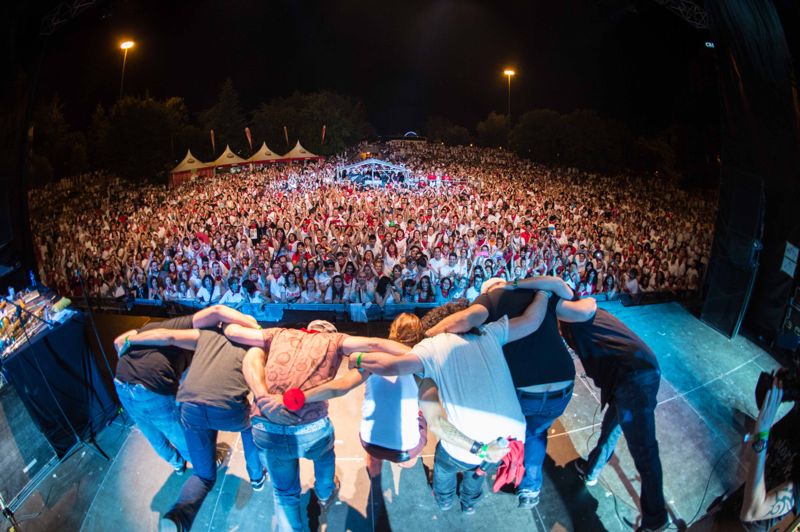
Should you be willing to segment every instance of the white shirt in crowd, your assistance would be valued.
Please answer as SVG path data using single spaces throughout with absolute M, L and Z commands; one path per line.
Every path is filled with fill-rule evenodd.
M 418 356 L 424 368 L 424 377 L 432 379 L 438 386 L 441 400 L 449 422 L 465 435 L 474 440 L 486 443 L 501 437 L 517 439 L 524 442 L 526 425 L 502 349 L 508 338 L 508 318 L 504 317 L 481 327 L 482 335 L 469 334 L 463 335 L 445 333 L 423 340 L 412 349 L 412 353 Z M 477 465 L 481 463 L 481 458 L 442 440 L 443 449 L 452 457 L 465 463 Z
M 407 451 L 415 448 L 420 442 L 419 422 L 418 387 L 413 375 L 385 377 L 372 374 L 366 381 L 364 400 L 362 404 L 362 419 L 360 427 L 360 438 L 366 443 L 398 451 Z

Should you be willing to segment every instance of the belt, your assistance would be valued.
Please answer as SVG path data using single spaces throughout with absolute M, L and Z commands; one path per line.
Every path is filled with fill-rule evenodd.
M 518 391 L 519 396 L 529 399 L 541 399 L 548 400 L 546 399 L 564 398 L 572 392 L 575 383 L 569 385 L 562 389 L 546 392 L 532 392 Z
M 325 428 L 328 422 L 328 418 L 324 417 L 316 421 L 310 423 L 299 425 L 283 425 L 270 422 L 266 418 L 259 416 L 253 416 L 251 422 L 254 427 L 269 433 L 285 435 L 301 435 L 311 433 Z

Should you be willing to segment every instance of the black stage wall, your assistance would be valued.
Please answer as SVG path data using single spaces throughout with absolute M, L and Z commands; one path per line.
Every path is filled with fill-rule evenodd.
M 746 325 L 756 334 L 771 340 L 779 330 L 793 282 L 791 277 L 779 271 L 786 242 L 800 243 L 800 210 L 797 205 L 800 194 L 800 150 L 798 146 L 800 118 L 796 74 L 784 28 L 796 28 L 797 4 L 768 0 L 707 0 L 706 6 L 716 43 L 722 111 L 722 159 L 720 199 L 702 319 L 729 336 L 735 335 L 746 311 Z

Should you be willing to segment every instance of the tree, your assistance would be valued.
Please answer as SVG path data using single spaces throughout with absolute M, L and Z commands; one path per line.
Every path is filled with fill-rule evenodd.
M 547 109 L 539 109 L 523 114 L 509 136 L 509 142 L 512 149 L 519 155 L 541 163 L 558 163 L 565 148 L 566 136 L 566 131 L 563 119 L 557 112 Z
M 479 145 L 489 147 L 500 147 L 508 145 L 509 135 L 509 125 L 508 116 L 500 114 L 491 111 L 485 120 L 478 122 L 476 129 L 477 137 L 477 141 Z
M 83 172 L 87 166 L 87 155 L 86 142 L 82 133 L 72 130 L 66 121 L 63 114 L 63 104 L 57 95 L 50 100 L 41 104 L 34 110 L 33 124 L 32 163 L 33 168 L 32 177 L 35 184 L 41 185 L 58 178 Z
M 373 128 L 368 122 L 365 108 L 361 102 L 333 92 L 320 91 L 306 94 L 297 92 L 286 98 L 277 98 L 259 106 L 253 114 L 253 124 L 254 144 L 260 145 L 263 140 L 275 151 L 281 153 L 289 150 L 298 139 L 309 151 L 323 155 L 338 153 L 373 134 Z M 322 126 L 326 126 L 325 139 L 322 143 Z M 284 125 L 288 133 L 288 144 L 284 132 Z
M 239 103 L 238 95 L 229 77 L 222 86 L 217 104 L 199 114 L 199 119 L 205 131 L 214 130 L 217 155 L 223 150 L 227 143 L 235 152 L 244 152 L 247 144 L 244 131 L 246 123 L 244 113 Z
M 164 103 L 149 97 L 142 98 L 127 96 L 115 103 L 106 117 L 100 108 L 95 111 L 92 124 L 93 128 L 91 136 L 99 143 L 97 147 L 98 161 L 101 167 L 129 179 L 152 179 L 165 176 L 165 171 L 170 167 L 171 155 L 171 133 L 173 116 Z
M 428 121 L 426 125 L 426 134 L 429 140 L 437 143 L 441 142 L 448 145 L 464 145 L 470 143 L 470 134 L 466 127 L 455 124 L 445 118 L 438 116 L 433 116 Z

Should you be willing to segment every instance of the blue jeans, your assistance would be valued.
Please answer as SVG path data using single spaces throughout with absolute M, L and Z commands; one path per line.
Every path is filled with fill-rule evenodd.
M 563 414 L 571 398 L 573 386 L 569 385 L 561 391 L 542 393 L 517 392 L 523 414 L 526 419 L 526 438 L 524 446 L 524 460 L 525 472 L 522 480 L 517 491 L 526 491 L 540 492 L 543 481 L 543 464 L 546 453 L 548 431 L 555 420 Z
M 180 423 L 178 408 L 174 395 L 162 395 L 151 391 L 140 384 L 130 384 L 114 379 L 115 388 L 121 403 L 125 410 L 135 422 L 142 433 L 159 456 L 167 462 L 175 469 L 181 469 L 189 456 L 183 429 Z
M 304 530 L 300 506 L 301 488 L 299 472 L 299 458 L 305 458 L 314 461 L 315 481 L 314 490 L 319 500 L 326 500 L 332 496 L 335 486 L 334 481 L 335 465 L 334 442 L 334 431 L 329 419 L 324 417 L 320 428 L 303 434 L 291 433 L 302 426 L 292 427 L 270 424 L 268 431 L 262 424 L 253 423 L 253 438 L 267 465 L 274 491 L 275 513 L 280 531 Z
M 660 383 L 660 372 L 656 370 L 632 372 L 622 377 L 615 387 L 612 398 L 604 415 L 600 436 L 596 446 L 589 455 L 586 474 L 591 479 L 595 479 L 612 455 L 620 435 L 624 433 L 628 447 L 641 480 L 641 490 L 640 499 L 642 510 L 642 526 L 654 528 L 663 524 L 668 519 L 663 492 L 663 477 L 656 436 L 654 410 L 657 403 L 657 394 Z
M 495 468 L 497 464 L 492 464 L 488 469 L 485 476 L 478 476 L 474 474 L 478 466 L 460 461 L 448 454 L 439 441 L 436 448 L 434 461 L 433 484 L 434 496 L 440 506 L 449 505 L 456 495 L 457 481 L 457 473 L 462 472 L 463 476 L 459 492 L 459 498 L 463 506 L 470 507 L 480 500 L 485 479 Z
M 217 475 L 216 460 L 216 447 L 218 431 L 240 432 L 248 475 L 251 481 L 260 480 L 263 475 L 263 468 L 258 451 L 254 444 L 250 425 L 249 408 L 243 404 L 239 409 L 224 408 L 192 403 L 180 403 L 180 413 L 194 474 L 184 483 L 177 501 L 165 516 L 179 523 L 186 529 L 190 528 L 205 498 L 215 484 Z

